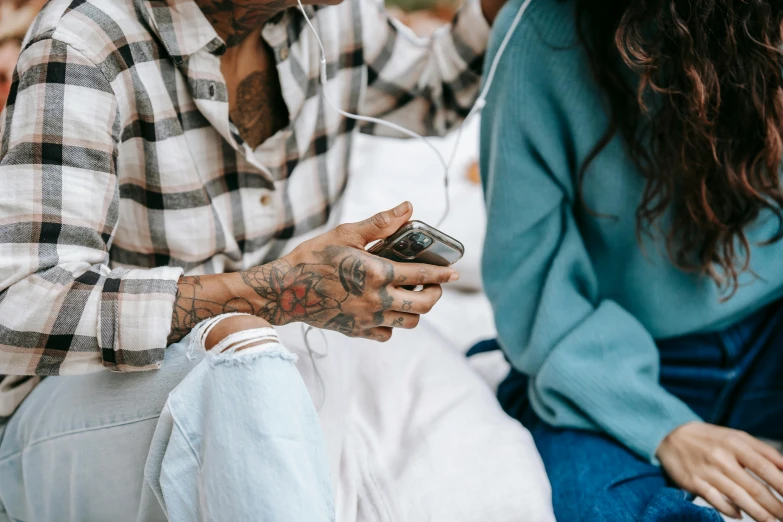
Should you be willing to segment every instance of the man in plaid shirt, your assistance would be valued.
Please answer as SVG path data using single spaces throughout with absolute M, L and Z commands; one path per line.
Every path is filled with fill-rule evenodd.
M 183 354 L 190 330 L 202 320 L 230 312 L 246 313 L 219 322 L 205 342 L 208 349 L 233 332 L 297 322 L 381 341 L 390 338 L 393 327 L 413 328 L 441 296 L 441 285 L 459 277 L 451 268 L 389 263 L 364 253 L 367 243 L 389 236 L 412 215 L 409 204 L 317 236 L 284 255 L 289 240 L 325 224 L 343 192 L 355 132 L 382 133 L 382 127 L 357 124 L 325 106 L 324 95 L 345 111 L 384 118 L 424 134 L 442 134 L 463 118 L 476 98 L 489 25 L 505 0 L 469 1 L 451 25 L 426 42 L 417 39 L 388 17 L 376 0 L 329 0 L 329 6 L 305 6 L 325 45 L 328 81 L 319 82 L 320 50 L 295 2 L 279 0 L 52 0 L 38 17 L 24 43 L 5 111 L 0 119 L 0 374 L 0 415 L 8 418 L 0 455 L 0 497 L 11 518 L 28 520 L 105 519 L 103 513 L 145 502 L 140 468 L 153 443 L 150 429 L 129 428 L 129 447 L 120 451 L 112 441 L 119 426 L 162 426 L 165 399 L 190 370 Z M 171 520 L 175 496 L 148 474 L 147 479 Z M 107 370 L 123 373 L 160 369 L 142 381 L 106 372 L 76 377 L 55 377 Z M 289 499 L 273 509 L 284 520 L 304 520 L 313 514 L 292 516 Z M 183 494 L 204 509 L 208 495 L 194 487 Z M 98 431 L 87 447 L 68 435 L 81 430 Z M 251 459 L 247 453 L 221 447 L 223 461 Z M 117 472 L 133 483 L 120 490 L 103 478 Z M 322 472 L 292 459 L 282 467 L 318 475 Z M 300 405 L 299 419 L 315 415 L 311 405 Z M 53 457 L 34 463 L 31 448 Z M 93 469 L 89 477 L 73 475 L 80 465 Z M 242 434 L 216 431 L 227 443 Z M 421 292 L 405 290 L 412 284 L 425 285 Z M 172 453 L 172 434 L 162 446 Z M 125 450 L 135 467 L 117 455 Z M 42 497 L 30 497 L 32 483 Z M 10 494 L 5 484 L 18 484 Z M 116 502 L 105 506 L 106 494 Z

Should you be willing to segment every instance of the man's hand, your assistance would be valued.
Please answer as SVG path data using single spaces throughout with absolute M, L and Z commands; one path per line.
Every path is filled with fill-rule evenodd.
M 773 490 L 783 495 L 783 456 L 774 448 L 743 432 L 709 424 L 696 422 L 683 425 L 668 435 L 658 448 L 657 456 L 667 473 L 680 487 L 703 498 L 721 512 L 730 517 L 740 519 L 742 510 L 758 522 L 773 522 L 783 519 L 783 503 L 775 497 Z M 764 481 L 768 486 L 753 476 L 751 472 Z
M 391 337 L 393 327 L 414 328 L 418 324 L 420 315 L 429 312 L 442 295 L 441 284 L 457 280 L 459 276 L 453 269 L 422 264 L 392 262 L 366 253 L 365 248 L 369 243 L 390 236 L 412 216 L 412 206 L 406 202 L 392 210 L 380 213 L 362 222 L 342 225 L 297 247 L 293 252 L 277 261 L 242 272 L 243 281 L 256 292 L 263 303 L 255 313 L 275 325 L 302 322 L 318 327 L 337 331 L 346 335 L 385 341 Z M 404 290 L 403 285 L 424 285 L 424 290 L 417 292 Z
M 391 337 L 393 327 L 413 328 L 418 324 L 420 315 L 429 312 L 442 295 L 441 284 L 457 280 L 459 276 L 454 269 L 421 264 L 395 263 L 369 254 L 365 250 L 366 244 L 390 236 L 412 216 L 412 206 L 407 202 L 392 210 L 378 214 L 362 222 L 343 225 L 302 244 L 286 256 L 270 263 L 237 273 L 180 277 L 172 315 L 172 327 L 168 340 L 169 344 L 180 341 L 199 321 L 225 313 L 237 312 L 256 315 L 275 327 L 294 322 L 302 322 L 321 328 L 335 330 L 347 335 L 385 341 Z M 423 285 L 424 289 L 417 292 L 406 290 L 402 286 Z
M 481 4 L 483 13 L 487 21 L 491 26 L 493 24 L 497 15 L 501 9 L 506 3 L 507 0 L 481 0 Z

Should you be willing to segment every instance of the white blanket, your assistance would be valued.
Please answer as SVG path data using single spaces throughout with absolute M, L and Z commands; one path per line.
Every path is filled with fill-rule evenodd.
M 304 346 L 301 328 L 297 324 L 279 329 L 283 343 L 301 356 L 298 365 L 317 407 L 325 431 L 337 498 L 338 522 L 409 522 L 426 521 L 471 522 L 554 521 L 548 479 L 528 431 L 502 412 L 490 388 L 428 321 L 424 321 L 416 331 L 400 331 L 386 344 L 344 337 L 334 332 L 310 333 L 311 348 L 320 355 L 311 360 Z

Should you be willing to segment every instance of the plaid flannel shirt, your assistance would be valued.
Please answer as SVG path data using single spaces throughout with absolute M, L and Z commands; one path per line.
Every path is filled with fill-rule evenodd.
M 263 37 L 275 55 L 284 98 L 292 123 L 253 151 L 240 139 L 228 117 L 227 89 L 219 68 L 224 45 L 193 0 L 51 0 L 31 28 L 16 69 L 8 105 L 0 120 L 0 373 L 17 376 L 71 374 L 100 370 L 131 371 L 158 368 L 163 358 L 179 276 L 240 270 L 278 258 L 288 239 L 324 224 L 344 190 L 354 133 L 382 131 L 372 126 L 361 127 L 325 106 L 321 90 L 346 111 L 383 117 L 424 134 L 441 134 L 464 117 L 478 93 L 482 60 L 489 29 L 476 0 L 468 2 L 452 25 L 423 41 L 389 18 L 379 0 L 347 0 L 339 6 L 306 8 L 327 47 L 328 83 L 318 82 L 320 52 L 300 13 L 292 9 L 263 29 Z

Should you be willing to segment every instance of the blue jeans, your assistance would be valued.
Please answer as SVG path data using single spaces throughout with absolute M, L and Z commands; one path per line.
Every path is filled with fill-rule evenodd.
M 187 338 L 167 349 L 161 370 L 126 374 L 103 372 L 87 375 L 50 377 L 40 382 L 8 422 L 0 447 L 0 520 L 48 522 L 53 521 L 208 521 L 333 522 L 334 502 L 323 432 L 316 411 L 291 355 L 282 346 L 268 345 L 265 351 L 199 355 L 192 362 L 186 355 Z
M 513 370 L 498 389 L 498 397 L 505 410 L 524 424 L 532 433 L 552 484 L 555 514 L 558 520 L 569 522 L 628 522 L 689 521 L 719 522 L 723 519 L 716 510 L 694 505 L 690 495 L 672 485 L 660 468 L 644 461 L 606 435 L 578 430 L 553 428 L 542 421 L 531 408 L 527 399 L 527 378 Z M 694 334 L 658 342 L 661 359 L 661 384 L 688 405 L 707 422 L 739 429 L 759 437 L 783 440 L 783 304 L 776 303 L 723 331 L 707 334 Z M 473 353 L 491 350 L 494 344 L 490 341 L 474 346 Z

